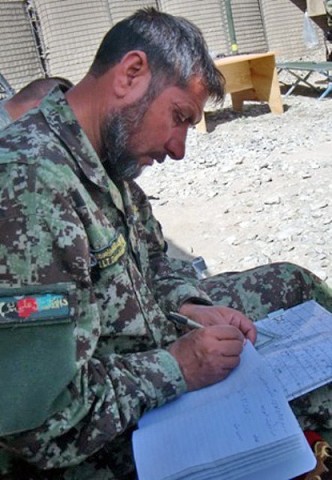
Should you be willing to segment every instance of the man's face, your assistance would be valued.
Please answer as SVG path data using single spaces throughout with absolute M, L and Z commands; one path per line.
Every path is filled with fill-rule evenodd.
M 125 107 L 120 111 L 111 114 L 104 122 L 101 133 L 102 149 L 102 159 L 109 174 L 116 180 L 129 180 L 137 177 L 145 166 L 152 165 L 155 160 L 161 164 L 167 156 L 177 160 L 182 159 L 185 153 L 185 144 L 188 128 L 200 120 L 207 97 L 207 91 L 198 79 L 194 78 L 185 90 L 175 86 L 166 87 L 158 96 L 151 101 L 148 91 L 137 103 Z

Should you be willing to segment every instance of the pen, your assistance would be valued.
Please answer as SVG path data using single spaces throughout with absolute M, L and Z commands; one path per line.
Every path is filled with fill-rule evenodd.
M 174 312 L 170 312 L 167 316 L 167 318 L 177 325 L 180 326 L 187 326 L 194 329 L 201 328 L 205 328 L 200 324 L 181 314 Z

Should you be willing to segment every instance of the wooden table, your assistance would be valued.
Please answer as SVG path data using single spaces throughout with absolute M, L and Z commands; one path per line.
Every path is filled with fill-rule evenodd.
M 226 81 L 225 92 L 231 94 L 233 108 L 237 111 L 241 111 L 243 106 L 243 102 L 247 100 L 262 101 L 266 101 L 269 105 L 271 112 L 275 114 L 279 114 L 283 113 L 283 108 L 275 61 L 275 54 L 272 52 L 258 54 L 236 55 L 215 60 L 215 65 L 223 75 Z M 197 127 L 200 132 L 206 132 L 206 127 L 205 114 Z

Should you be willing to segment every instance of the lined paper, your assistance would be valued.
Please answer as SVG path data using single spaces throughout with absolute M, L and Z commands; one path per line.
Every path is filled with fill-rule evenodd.
M 281 383 L 288 401 L 331 381 L 332 377 L 332 315 L 315 301 L 311 300 L 257 322 L 258 336 L 256 347 L 259 352 L 272 369 Z

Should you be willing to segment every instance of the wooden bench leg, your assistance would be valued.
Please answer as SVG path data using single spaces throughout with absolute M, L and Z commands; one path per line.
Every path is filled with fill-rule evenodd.
M 198 124 L 197 123 L 195 128 L 196 128 L 198 132 L 202 133 L 206 133 L 207 131 L 205 112 L 203 112 L 201 121 Z
M 253 86 L 257 94 L 259 100 L 268 102 L 271 112 L 275 114 L 279 114 L 283 113 L 283 107 L 278 78 L 274 57 L 269 58 L 264 58 L 250 60 L 251 74 Z
M 238 112 L 241 112 L 243 109 L 243 102 L 247 100 L 249 101 L 253 101 L 258 100 L 257 96 L 254 90 L 252 89 L 249 89 L 238 92 L 231 93 L 232 103 L 233 109 Z

